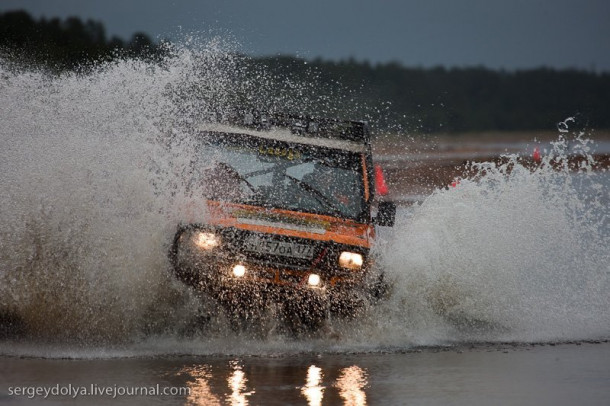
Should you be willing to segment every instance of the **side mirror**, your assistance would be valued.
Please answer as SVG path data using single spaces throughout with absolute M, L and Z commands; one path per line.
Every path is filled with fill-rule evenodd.
M 374 219 L 374 223 L 381 226 L 385 226 L 390 227 L 394 226 L 395 221 L 396 209 L 396 203 L 387 201 L 383 201 L 378 203 L 377 215 Z

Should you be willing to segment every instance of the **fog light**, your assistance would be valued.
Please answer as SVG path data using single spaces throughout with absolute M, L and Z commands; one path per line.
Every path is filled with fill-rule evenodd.
M 362 255 L 358 253 L 348 252 L 342 252 L 339 258 L 339 266 L 349 269 L 356 270 L 361 268 L 363 264 L 363 259 Z
M 208 250 L 215 248 L 220 245 L 220 238 L 216 234 L 209 232 L 197 232 L 194 236 L 194 241 L 197 246 L 203 249 Z
M 320 283 L 320 276 L 316 274 L 310 274 L 308 278 L 308 284 L 311 286 L 318 286 Z
M 244 276 L 246 271 L 246 267 L 243 265 L 239 264 L 234 266 L 232 272 L 235 277 L 242 277 Z

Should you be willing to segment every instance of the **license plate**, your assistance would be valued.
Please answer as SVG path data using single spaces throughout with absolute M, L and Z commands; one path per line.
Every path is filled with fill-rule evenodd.
M 312 259 L 314 254 L 313 247 L 309 245 L 282 241 L 280 241 L 253 236 L 246 240 L 244 248 L 247 251 L 295 258 L 304 259 Z

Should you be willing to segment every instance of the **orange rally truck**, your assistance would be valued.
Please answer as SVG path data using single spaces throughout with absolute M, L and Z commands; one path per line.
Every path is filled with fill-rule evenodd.
M 387 289 L 381 270 L 375 267 L 371 252 L 377 226 L 393 226 L 396 208 L 393 202 L 375 200 L 375 172 L 373 168 L 369 128 L 366 122 L 314 118 L 305 116 L 246 113 L 231 119 L 231 125 L 220 125 L 194 133 L 203 161 L 192 168 L 195 187 L 207 204 L 207 212 L 198 223 L 179 224 L 170 252 L 174 273 L 179 280 L 211 297 L 234 319 L 246 319 L 272 305 L 280 308 L 282 317 L 291 325 L 303 325 L 317 329 L 330 317 L 354 316 L 368 304 L 380 299 Z

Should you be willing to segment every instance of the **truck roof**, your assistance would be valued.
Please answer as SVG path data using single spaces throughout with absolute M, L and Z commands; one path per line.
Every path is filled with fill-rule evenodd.
M 268 139 L 273 139 L 286 142 L 292 142 L 356 152 L 364 152 L 370 149 L 370 134 L 368 122 L 311 117 L 313 116 L 254 112 L 241 112 L 232 114 L 229 118 L 200 126 L 198 130 L 232 133 L 241 133 Z
M 277 128 L 273 127 L 265 130 L 261 130 L 245 127 L 241 127 L 223 124 L 207 124 L 199 127 L 200 132 L 211 132 L 224 133 L 243 134 L 261 138 L 281 141 L 291 143 L 296 143 L 329 148 L 343 150 L 351 152 L 361 153 L 367 151 L 367 145 L 347 140 L 323 138 L 312 137 L 293 133 L 285 128 Z

